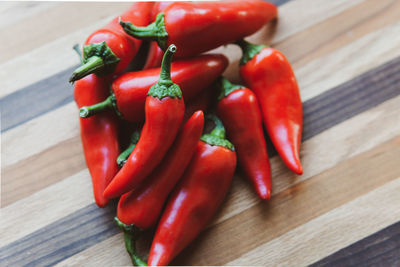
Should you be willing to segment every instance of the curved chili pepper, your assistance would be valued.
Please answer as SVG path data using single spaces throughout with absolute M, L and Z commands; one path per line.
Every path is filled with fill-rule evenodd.
M 300 162 L 299 155 L 303 121 L 302 114 L 302 105 L 298 85 L 293 71 L 290 64 L 282 53 L 268 46 L 251 44 L 243 40 L 236 42 L 242 48 L 243 54 L 240 63 L 240 74 L 243 80 L 255 93 L 259 102 L 265 126 L 273 144 L 286 165 L 297 174 L 302 174 L 303 170 Z
M 162 162 L 150 176 L 134 190 L 121 196 L 118 206 L 116 222 L 124 232 L 125 245 L 134 265 L 145 265 L 137 255 L 135 248 L 137 236 L 140 230 L 149 228 L 155 224 L 161 213 L 164 204 L 168 195 L 183 174 L 194 153 L 204 125 L 204 116 L 202 111 L 198 111 L 189 119 L 181 129 L 176 139 Z
M 135 56 L 140 47 L 141 41 L 126 34 L 119 25 L 119 18 L 114 18 L 109 24 L 91 34 L 87 39 L 83 50 L 84 52 L 84 56 L 83 65 L 77 68 L 73 73 L 69 81 L 73 82 L 82 78 L 89 74 L 93 73 L 100 76 L 122 72 L 129 64 Z M 150 2 L 136 2 L 127 10 L 121 15 L 121 19 L 135 24 L 139 24 L 143 26 L 147 25 L 150 21 L 151 10 L 154 3 Z
M 197 145 L 195 153 L 184 174 L 171 196 L 159 223 L 151 248 L 148 261 L 148 265 L 155 266 L 166 265 L 194 239 L 209 222 L 226 195 L 232 180 L 236 165 L 236 156 L 233 146 L 229 141 L 225 139 L 225 131 L 220 121 L 214 117 L 216 121 L 216 128 L 209 134 L 203 135 Z
M 204 124 L 204 116 L 202 111 L 196 111 L 181 129 L 176 139 L 162 162 L 149 177 L 134 190 L 123 195 L 118 204 L 117 216 L 120 221 L 126 224 L 132 224 L 142 229 L 146 229 L 154 225 L 160 214 L 166 198 L 182 175 L 185 169 L 194 153 L 197 143 L 200 139 Z
M 203 2 L 190 3 L 186 2 L 176 2 L 166 8 L 163 12 L 159 13 L 155 21 L 147 26 L 143 27 L 134 26 L 132 23 L 121 21 L 120 24 L 128 34 L 142 40 L 156 41 L 163 51 L 168 47 L 168 45 L 173 43 L 180 48 L 175 57 L 189 57 L 218 47 L 245 37 L 254 33 L 260 29 L 265 23 L 277 17 L 277 7 L 270 3 L 259 0 L 245 0 L 243 1 Z
M 157 166 L 164 156 L 174 140 L 179 129 L 183 118 L 185 108 L 181 90 L 178 85 L 173 83 L 171 80 L 170 70 L 172 57 L 177 48 L 172 44 L 166 52 L 163 59 L 160 76 L 158 83 L 152 86 L 148 92 L 145 107 L 146 118 L 140 138 L 136 146 L 125 164 L 104 191 L 104 196 L 108 198 L 117 197 L 133 189 L 150 174 L 153 169 Z
M 110 112 L 99 114 L 88 119 L 80 119 L 81 137 L 86 163 L 91 175 L 94 195 L 96 203 L 100 207 L 105 207 L 109 200 L 103 196 L 103 191 L 113 178 L 118 171 L 118 167 L 116 163 L 116 159 L 119 154 L 118 131 L 118 120 L 116 116 Z M 108 95 L 108 84 L 106 79 L 94 75 L 90 75 L 76 82 L 74 88 L 74 97 L 78 107 L 79 108 L 85 105 L 90 105 L 99 101 L 103 101 Z
M 235 147 L 237 152 L 238 162 L 241 168 L 249 179 L 260 198 L 266 200 L 270 198 L 271 194 L 271 171 L 263 129 L 261 113 L 256 96 L 251 90 L 240 85 L 233 85 L 226 79 L 221 77 L 217 84 L 221 92 L 217 106 L 217 110 L 218 114 L 225 126 L 229 137 Z
M 150 43 L 147 58 L 145 63 L 143 69 L 147 69 L 159 67 L 161 64 L 162 59 L 163 55 L 163 52 L 156 42 L 152 41 Z M 152 10 L 151 21 L 153 21 L 156 19 L 157 15 L 174 2 L 164 1 L 160 2 L 156 2 L 154 5 Z
M 113 82 L 112 87 L 113 94 L 103 102 L 89 107 L 82 108 L 80 112 L 81 117 L 88 117 L 104 110 L 113 109 L 125 120 L 133 122 L 140 122 L 144 120 L 144 107 L 146 99 L 146 95 L 150 87 L 156 83 L 160 74 L 160 68 L 156 68 L 135 72 L 126 73 L 122 75 Z M 185 101 L 189 101 L 214 82 L 217 77 L 219 77 L 226 68 L 228 64 L 228 60 L 225 56 L 218 54 L 208 54 L 185 60 L 177 61 L 173 62 L 171 68 L 171 73 L 172 81 L 180 86 Z

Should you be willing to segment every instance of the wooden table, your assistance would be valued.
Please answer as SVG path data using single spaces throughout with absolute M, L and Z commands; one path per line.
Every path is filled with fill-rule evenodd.
M 304 104 L 304 128 L 301 155 L 305 173 L 300 177 L 288 171 L 277 156 L 271 158 L 273 177 L 273 198 L 264 204 L 254 194 L 245 180 L 236 175 L 229 195 L 215 219 L 196 241 L 175 260 L 173 264 L 196 265 L 309 265 L 366 265 L 371 264 L 400 265 L 400 23 L 400 0 L 292 0 L 278 0 L 279 20 L 274 31 L 269 26 L 248 39 L 273 46 L 282 51 L 294 66 Z M 79 60 L 71 48 L 75 43 L 82 43 L 89 34 L 128 7 L 125 3 L 1 2 L 0 7 L 0 73 L 2 202 L 0 232 L 0 266 L 78 265 L 96 266 L 129 265 L 130 261 L 124 247 L 122 235 L 113 222 L 115 203 L 104 209 L 97 208 L 93 201 L 90 179 L 84 160 L 79 135 L 78 112 L 72 97 L 72 86 L 66 81 Z M 216 50 L 229 56 L 231 64 L 225 76 L 238 82 L 237 63 L 240 53 L 238 47 L 228 46 Z M 148 249 L 149 241 L 140 243 L 141 250 Z M 152 239 L 149 232 L 142 239 Z

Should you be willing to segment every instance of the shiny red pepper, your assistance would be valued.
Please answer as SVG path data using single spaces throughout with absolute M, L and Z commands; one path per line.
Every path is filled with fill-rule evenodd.
M 192 156 L 195 150 L 196 145 L 200 138 L 203 130 L 204 122 L 204 116 L 202 111 L 196 111 L 191 117 L 182 127 L 175 141 L 162 162 L 152 173 L 149 177 L 134 190 L 123 195 L 119 201 L 117 213 L 118 219 L 125 224 L 134 224 L 137 228 L 146 229 L 154 225 L 160 214 L 166 198 L 182 175 Z
M 270 3 L 259 0 L 244 0 L 242 1 L 198 2 L 176 2 L 167 7 L 164 11 L 159 14 L 154 22 L 145 27 L 139 27 L 128 22 L 121 21 L 121 25 L 127 33 L 137 38 L 145 40 L 156 41 L 164 51 L 172 42 L 180 48 L 175 57 L 189 57 L 218 47 L 245 37 L 254 33 L 260 29 L 265 23 L 277 17 L 277 7 Z
M 93 73 L 97 75 L 102 76 L 115 73 L 119 73 L 126 69 L 135 56 L 140 47 L 141 41 L 126 34 L 119 25 L 119 18 L 117 17 L 104 27 L 96 31 L 89 36 L 85 43 L 84 50 L 84 56 L 83 65 L 76 69 L 70 78 L 70 82 L 73 82 L 82 78 L 89 74 Z M 127 10 L 121 15 L 121 20 L 128 21 L 132 23 L 144 26 L 148 24 L 151 20 L 151 12 L 154 2 L 136 2 Z
M 136 254 L 135 244 L 137 236 L 136 235 L 139 229 L 147 229 L 154 225 L 158 220 L 167 197 L 183 174 L 194 153 L 202 132 L 204 124 L 204 116 L 202 111 L 198 111 L 187 121 L 181 129 L 175 141 L 162 162 L 149 177 L 134 190 L 123 195 L 118 203 L 117 216 L 116 220 L 119 226 L 125 232 L 125 244 L 134 265 L 138 265 L 137 261 L 139 258 Z
M 114 109 L 125 120 L 133 122 L 140 122 L 144 120 L 144 106 L 146 99 L 146 95 L 150 87 L 156 83 L 160 74 L 160 68 L 156 68 L 135 72 L 126 73 L 117 78 L 112 85 L 113 94 L 108 99 L 103 102 L 90 107 L 86 107 L 82 108 L 80 113 L 82 117 L 87 117 L 107 109 Z M 172 81 L 180 86 L 185 101 L 189 101 L 212 84 L 215 80 L 226 68 L 228 64 L 228 60 L 225 56 L 218 54 L 208 54 L 185 60 L 177 61 L 173 62 L 171 68 L 171 73 Z
M 94 195 L 96 203 L 100 207 L 105 207 L 109 200 L 103 196 L 103 191 L 113 178 L 118 171 L 118 167 L 116 163 L 116 159 L 119 155 L 118 130 L 118 120 L 116 116 L 110 112 L 106 112 L 92 117 L 88 119 L 80 119 L 81 137 L 86 163 L 91 175 Z M 92 74 L 76 82 L 74 88 L 74 97 L 78 107 L 79 108 L 85 105 L 90 105 L 99 101 L 103 101 L 108 95 L 108 83 L 104 78 L 98 77 Z
M 234 145 L 237 152 L 238 162 L 244 173 L 252 184 L 258 195 L 261 199 L 268 200 L 271 195 L 271 171 L 263 129 L 261 113 L 257 99 L 254 93 L 244 86 L 231 84 L 227 79 L 221 77 L 217 83 L 221 93 L 218 99 L 217 110 L 218 114 L 226 128 L 227 134 L 231 141 Z
M 243 55 L 240 64 L 240 75 L 247 86 L 254 91 L 260 104 L 264 122 L 268 133 L 277 151 L 289 169 L 298 174 L 302 174 L 303 170 L 300 161 L 299 153 L 300 147 L 303 121 L 302 110 L 302 103 L 297 82 L 293 71 L 290 64 L 282 53 L 275 49 L 262 45 L 255 45 L 242 40 L 236 43 L 243 49 Z
M 162 59 L 163 55 L 163 51 L 161 49 L 155 41 L 151 41 L 153 42 L 150 42 L 149 47 L 147 58 L 145 63 L 143 69 L 147 69 L 159 67 L 161 64 Z M 165 1 L 161 1 L 163 2 L 156 2 L 153 7 L 151 17 L 151 21 L 154 21 L 159 13 L 163 11 L 166 8 L 174 2 Z
M 163 59 L 160 76 L 158 83 L 152 86 L 148 92 L 145 105 L 145 123 L 139 140 L 124 166 L 121 169 L 105 190 L 103 195 L 107 198 L 112 198 L 117 197 L 133 189 L 146 178 L 161 161 L 174 140 L 179 129 L 183 118 L 185 108 L 181 90 L 178 85 L 171 82 L 170 70 L 172 57 L 177 48 L 172 44 L 166 52 Z
M 210 134 L 203 135 L 198 143 L 193 157 L 183 176 L 168 201 L 167 205 L 159 223 L 151 248 L 148 261 L 149 266 L 168 265 L 171 260 L 179 253 L 207 226 L 223 200 L 228 190 L 232 180 L 236 165 L 236 155 L 232 144 L 224 138 L 225 132 L 222 125 L 217 118 L 216 127 Z

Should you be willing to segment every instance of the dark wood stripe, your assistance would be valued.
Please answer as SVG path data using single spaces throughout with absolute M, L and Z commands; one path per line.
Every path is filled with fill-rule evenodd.
M 1 132 L 4 132 L 50 111 L 60 107 L 72 101 L 73 99 L 73 86 L 68 83 L 69 76 L 77 66 L 74 66 L 52 76 L 10 94 L 0 99 L 1 115 Z
M 322 266 L 400 266 L 400 221 L 392 225 L 349 246 L 340 250 L 316 263 L 312 265 L 313 267 Z
M 15 266 L 34 262 L 41 265 L 46 265 L 58 262 L 95 244 L 119 232 L 115 226 L 112 219 L 114 212 L 113 208 L 101 209 L 92 204 L 35 232 L 0 249 L 0 266 Z M 400 78 L 397 74 L 400 69 L 400 57 L 341 85 L 304 103 L 304 141 L 337 124 L 368 109 L 380 104 L 390 98 L 400 94 Z

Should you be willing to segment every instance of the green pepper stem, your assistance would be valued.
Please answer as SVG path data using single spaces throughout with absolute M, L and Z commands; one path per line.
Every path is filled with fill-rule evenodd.
M 123 166 L 127 160 L 134 149 L 136 145 L 139 140 L 140 136 L 140 132 L 136 130 L 137 131 L 134 131 L 131 137 L 130 143 L 127 149 L 125 150 L 118 156 L 117 161 L 118 166 L 123 167 Z
M 166 50 L 167 46 L 167 42 L 168 34 L 165 28 L 164 17 L 164 13 L 159 13 L 156 18 L 154 22 L 146 26 L 142 27 L 136 26 L 129 22 L 123 22 L 119 17 L 119 22 L 123 29 L 127 34 L 132 36 L 138 39 L 149 41 L 156 41 L 162 50 Z
M 171 75 L 171 64 L 173 56 L 177 49 L 177 47 L 173 44 L 169 46 L 167 50 L 164 54 L 161 65 L 160 78 L 158 83 L 163 84 L 167 83 L 168 84 L 172 84 Z
M 83 56 L 81 51 L 79 47 L 79 44 L 75 44 L 73 47 L 73 51 L 74 49 L 78 55 L 82 65 L 83 63 L 84 65 L 83 61 Z
M 95 104 L 91 106 L 85 106 L 80 109 L 79 113 L 81 118 L 87 118 L 98 113 L 108 110 L 113 108 L 113 95 L 112 95 L 102 102 Z
M 226 133 L 225 129 L 221 121 L 217 116 L 213 114 L 208 114 L 206 118 L 212 120 L 215 124 L 215 128 L 210 132 L 210 136 L 211 135 L 218 137 L 222 139 L 225 139 Z
M 234 91 L 240 89 L 245 88 L 244 86 L 240 85 L 232 84 L 229 80 L 222 76 L 220 76 L 217 80 L 215 84 L 216 84 L 216 88 L 220 90 L 220 95 L 218 96 L 218 100 L 220 100 L 225 97 L 227 96 Z
M 116 217 L 114 219 L 118 226 L 124 233 L 124 240 L 126 249 L 130 256 L 132 261 L 133 266 L 147 266 L 146 262 L 141 259 L 137 254 L 136 247 L 136 240 L 139 229 L 133 225 L 127 225 L 122 222 Z
M 243 39 L 236 41 L 235 44 L 239 45 L 242 50 L 243 55 L 240 61 L 240 65 L 244 65 L 245 64 L 249 61 L 263 49 L 269 46 L 264 45 L 259 45 L 253 44 L 248 42 Z
M 73 73 L 69 80 L 69 82 L 73 82 L 82 78 L 102 68 L 105 66 L 104 62 L 102 58 L 98 56 L 93 56 L 88 59 L 86 63 L 77 68 Z

